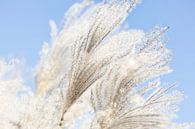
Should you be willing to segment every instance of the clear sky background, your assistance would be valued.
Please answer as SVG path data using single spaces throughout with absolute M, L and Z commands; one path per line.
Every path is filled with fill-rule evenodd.
M 155 25 L 170 26 L 170 29 L 167 35 L 168 35 L 169 41 L 167 46 L 172 50 L 173 54 L 173 59 L 171 64 L 174 70 L 171 74 L 165 76 L 163 79 L 168 82 L 179 82 L 179 89 L 183 91 L 188 98 L 182 103 L 180 113 L 179 111 L 180 118 L 177 120 L 180 122 L 191 121 L 195 121 L 195 0 L 143 0 L 142 4 L 137 7 L 129 16 L 128 19 L 130 27 L 136 29 L 143 29 L 146 31 L 150 31 Z M 62 22 L 61 20 L 65 12 L 69 6 L 79 0 L 0 0 L 0 57 L 22 57 L 26 59 L 26 64 L 30 67 L 34 67 L 38 61 L 39 57 L 39 52 L 41 48 L 43 41 L 49 41 L 50 28 L 49 27 L 48 22 L 51 18 L 56 21 L 59 26 Z

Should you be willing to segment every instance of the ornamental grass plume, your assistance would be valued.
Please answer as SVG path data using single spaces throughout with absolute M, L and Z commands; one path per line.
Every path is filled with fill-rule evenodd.
M 166 48 L 166 40 L 164 36 L 169 27 L 156 27 L 150 32 L 145 32 L 142 30 L 134 30 L 129 28 L 125 28 L 124 22 L 128 15 L 140 1 L 138 0 L 109 0 L 96 3 L 90 0 L 84 0 L 71 6 L 64 17 L 63 24 L 58 31 L 55 21 L 50 21 L 51 31 L 51 39 L 50 43 L 44 43 L 41 51 L 39 64 L 36 66 L 35 75 L 36 89 L 35 93 L 26 86 L 22 71 L 21 62 L 18 58 L 7 61 L 0 59 L 0 99 L 1 103 L 0 110 L 0 129 L 74 129 L 78 128 L 83 129 L 190 129 L 195 128 L 195 124 L 191 123 L 178 124 L 173 121 L 178 110 L 178 105 L 183 98 L 183 94 L 175 89 L 175 84 L 160 83 L 160 76 L 172 72 L 169 64 L 171 59 L 171 54 L 170 50 Z

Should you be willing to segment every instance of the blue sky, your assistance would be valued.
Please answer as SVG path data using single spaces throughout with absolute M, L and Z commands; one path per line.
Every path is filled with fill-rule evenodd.
M 190 121 L 195 121 L 195 0 L 143 0 L 142 4 L 137 7 L 129 16 L 128 19 L 130 27 L 136 29 L 143 29 L 146 31 L 150 31 L 155 25 L 170 26 L 170 29 L 168 33 L 168 48 L 172 49 L 173 55 L 173 59 L 171 63 L 174 70 L 172 73 L 163 77 L 163 80 L 169 82 L 179 82 L 179 87 L 185 94 L 188 98 L 182 103 L 180 112 L 179 113 L 180 117 L 178 120 L 179 122 Z M 0 57 L 22 57 L 26 59 L 26 64 L 30 67 L 34 67 L 38 61 L 39 57 L 39 52 L 41 48 L 43 41 L 49 41 L 50 29 L 47 22 L 51 19 L 55 20 L 59 26 L 64 13 L 72 3 L 76 2 L 77 0 L 17 0 L 0 0 Z

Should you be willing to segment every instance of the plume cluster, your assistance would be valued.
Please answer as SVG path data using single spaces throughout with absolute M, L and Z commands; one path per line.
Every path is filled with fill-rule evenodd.
M 166 39 L 163 37 L 169 27 L 156 27 L 150 32 L 145 32 L 142 30 L 136 30 L 125 27 L 126 19 L 128 15 L 140 1 L 136 0 L 110 0 L 97 3 L 87 0 L 72 5 L 65 15 L 63 21 L 60 31 L 54 21 L 50 21 L 51 31 L 51 39 L 50 43 L 44 43 L 43 47 L 40 53 L 40 60 L 35 71 L 35 79 L 36 89 L 35 93 L 27 87 L 21 70 L 21 63 L 19 59 L 14 59 L 7 61 L 0 59 L 0 129 L 72 129 L 76 128 L 85 129 L 190 129 L 195 128 L 195 124 L 191 123 L 177 124 L 173 122 L 178 110 L 178 105 L 183 98 L 182 93 L 174 88 L 176 84 L 161 84 L 160 79 L 161 75 L 172 72 L 169 64 L 171 57 L 171 52 L 166 47 Z

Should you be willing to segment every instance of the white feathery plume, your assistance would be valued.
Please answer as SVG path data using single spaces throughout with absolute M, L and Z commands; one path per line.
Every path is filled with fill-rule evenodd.
M 86 129 L 178 129 L 190 129 L 195 128 L 194 123 L 185 124 L 177 124 L 173 122 L 177 112 L 179 102 L 183 99 L 183 95 L 179 91 L 172 89 L 173 84 L 161 84 L 159 79 L 155 79 L 156 77 L 160 78 L 161 75 L 171 72 L 169 64 L 171 57 L 171 52 L 166 47 L 165 41 L 163 36 L 169 27 L 155 27 L 152 31 L 148 33 L 141 30 L 124 29 L 122 24 L 129 14 L 140 1 L 138 0 L 105 0 L 99 3 L 89 0 L 85 0 L 80 3 L 74 4 L 65 14 L 62 25 L 59 29 L 54 21 L 50 20 L 51 32 L 51 38 L 50 43 L 44 43 L 40 55 L 40 61 L 36 68 L 35 78 L 36 86 L 36 94 L 27 88 L 19 66 L 21 62 L 17 59 L 6 62 L 0 58 L 0 129 L 73 129 L 77 128 Z M 82 119 L 88 119 L 83 122 Z

